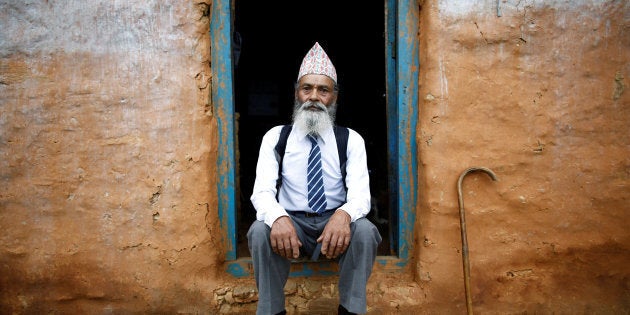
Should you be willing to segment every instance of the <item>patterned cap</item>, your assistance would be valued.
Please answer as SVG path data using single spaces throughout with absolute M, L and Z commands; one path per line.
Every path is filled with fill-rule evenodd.
M 336 70 L 328 56 L 319 44 L 316 42 L 315 44 L 309 51 L 304 58 L 300 67 L 298 77 L 298 81 L 303 76 L 307 74 L 322 74 L 330 77 L 336 84 L 337 80 L 337 75 Z

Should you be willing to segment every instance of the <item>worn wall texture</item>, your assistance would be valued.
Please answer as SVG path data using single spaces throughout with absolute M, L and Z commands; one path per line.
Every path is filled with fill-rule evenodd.
M 212 279 L 219 270 L 216 264 L 223 255 L 217 248 L 216 199 L 214 170 L 216 158 L 216 126 L 209 103 L 209 1 L 0 1 L 0 216 L 0 313 L 44 313 L 157 312 L 170 313 L 208 309 Z
M 217 213 L 217 129 L 210 96 L 210 1 L 0 1 L 0 150 L 0 310 L 1 314 L 82 313 L 250 313 L 255 307 L 254 279 L 235 279 L 225 274 Z M 626 1 L 543 1 L 511 0 L 487 1 L 420 0 L 420 71 L 418 132 L 419 198 L 413 256 L 409 269 L 396 273 L 377 270 L 369 282 L 369 313 L 465 313 L 465 304 L 456 182 L 461 171 L 471 166 L 486 166 L 498 174 L 498 183 L 477 172 L 466 177 L 463 190 L 470 250 L 472 297 L 477 313 L 630 313 L 630 211 L 630 80 L 630 4 Z M 292 278 L 287 288 L 289 312 L 327 312 L 336 306 L 335 278 Z
M 424 1 L 419 35 L 421 39 L 420 115 L 418 126 L 420 201 L 417 207 L 416 277 L 426 289 L 427 300 L 448 310 L 465 309 L 457 192 L 456 185 L 460 173 L 470 166 L 486 166 L 497 174 L 499 181 L 494 182 L 482 172 L 467 176 L 462 184 L 470 251 L 472 299 L 476 310 L 486 313 L 552 313 L 630 313 L 630 231 L 627 226 L 630 215 L 630 71 L 630 5 L 627 1 L 499 1 L 499 12 L 494 1 Z

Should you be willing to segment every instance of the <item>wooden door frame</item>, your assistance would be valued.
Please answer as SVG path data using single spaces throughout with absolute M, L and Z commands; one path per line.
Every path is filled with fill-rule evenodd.
M 418 112 L 419 44 L 418 36 L 419 18 L 419 7 L 415 0 L 384 0 L 386 19 L 385 28 L 387 107 L 388 173 L 389 180 L 390 208 L 394 222 L 391 229 L 391 249 L 397 255 L 389 256 L 378 256 L 376 268 L 391 270 L 402 270 L 408 265 L 413 247 L 413 234 L 417 196 L 417 146 L 415 142 Z M 253 275 L 251 258 L 237 258 L 237 242 L 235 168 L 235 116 L 232 50 L 232 30 L 233 0 L 214 0 L 212 6 L 212 12 L 210 25 L 212 82 L 211 99 L 218 125 L 217 176 L 218 216 L 221 229 L 221 235 L 224 246 L 227 271 L 237 277 Z M 303 262 L 292 266 L 291 276 L 327 275 L 336 273 L 334 263 L 324 262 Z

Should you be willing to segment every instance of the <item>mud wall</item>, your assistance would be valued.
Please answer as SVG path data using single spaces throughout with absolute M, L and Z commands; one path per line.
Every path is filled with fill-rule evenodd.
M 163 313 L 207 311 L 213 276 L 220 270 L 215 264 L 223 255 L 217 239 L 215 178 L 216 150 L 216 126 L 209 101 L 209 1 L 0 1 L 0 169 L 0 314 L 158 312 Z
M 225 274 L 217 212 L 217 128 L 210 96 L 210 1 L 114 2 L 0 1 L 0 220 L 0 314 L 75 313 L 252 313 L 257 298 L 252 278 L 236 279 Z M 540 312 L 545 313 L 622 313 L 630 310 L 630 234 L 624 224 L 630 217 L 630 133 L 629 82 L 630 8 L 626 1 L 499 1 L 450 1 L 420 0 L 420 45 L 418 141 L 419 185 L 414 248 L 409 268 L 400 272 L 376 270 L 369 284 L 369 313 L 464 313 L 465 306 L 456 182 L 461 171 L 471 166 L 486 166 L 496 173 L 500 181 L 492 182 L 485 174 L 468 174 L 463 186 L 470 253 L 472 294 L 475 310 L 490 313 Z M 294 313 L 327 313 L 336 307 L 335 278 L 292 278 L 286 289 L 288 309 Z
M 630 218 L 630 92 L 630 5 L 625 1 L 423 1 L 419 34 L 421 39 L 420 113 L 418 126 L 420 201 L 417 207 L 416 277 L 425 289 L 427 302 L 447 311 L 465 311 L 457 184 L 459 175 L 470 166 L 484 166 L 494 171 L 500 181 L 494 182 L 485 173 L 472 173 L 462 183 L 471 269 L 471 291 L 475 310 L 490 313 L 532 312 L 537 313 L 625 313 L 630 309 L 630 232 L 626 223 Z

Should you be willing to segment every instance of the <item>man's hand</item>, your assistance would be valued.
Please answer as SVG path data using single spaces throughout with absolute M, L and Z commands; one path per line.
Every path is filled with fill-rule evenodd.
M 297 259 L 299 256 L 299 249 L 302 245 L 298 237 L 292 221 L 288 216 L 279 217 L 271 226 L 270 240 L 273 251 L 277 254 L 288 259 Z
M 331 217 L 325 227 L 321 236 L 317 240 L 317 242 L 322 242 L 321 253 L 325 255 L 329 259 L 334 259 L 346 251 L 349 245 L 351 237 L 351 232 L 350 228 L 351 218 L 348 213 L 338 208 Z

